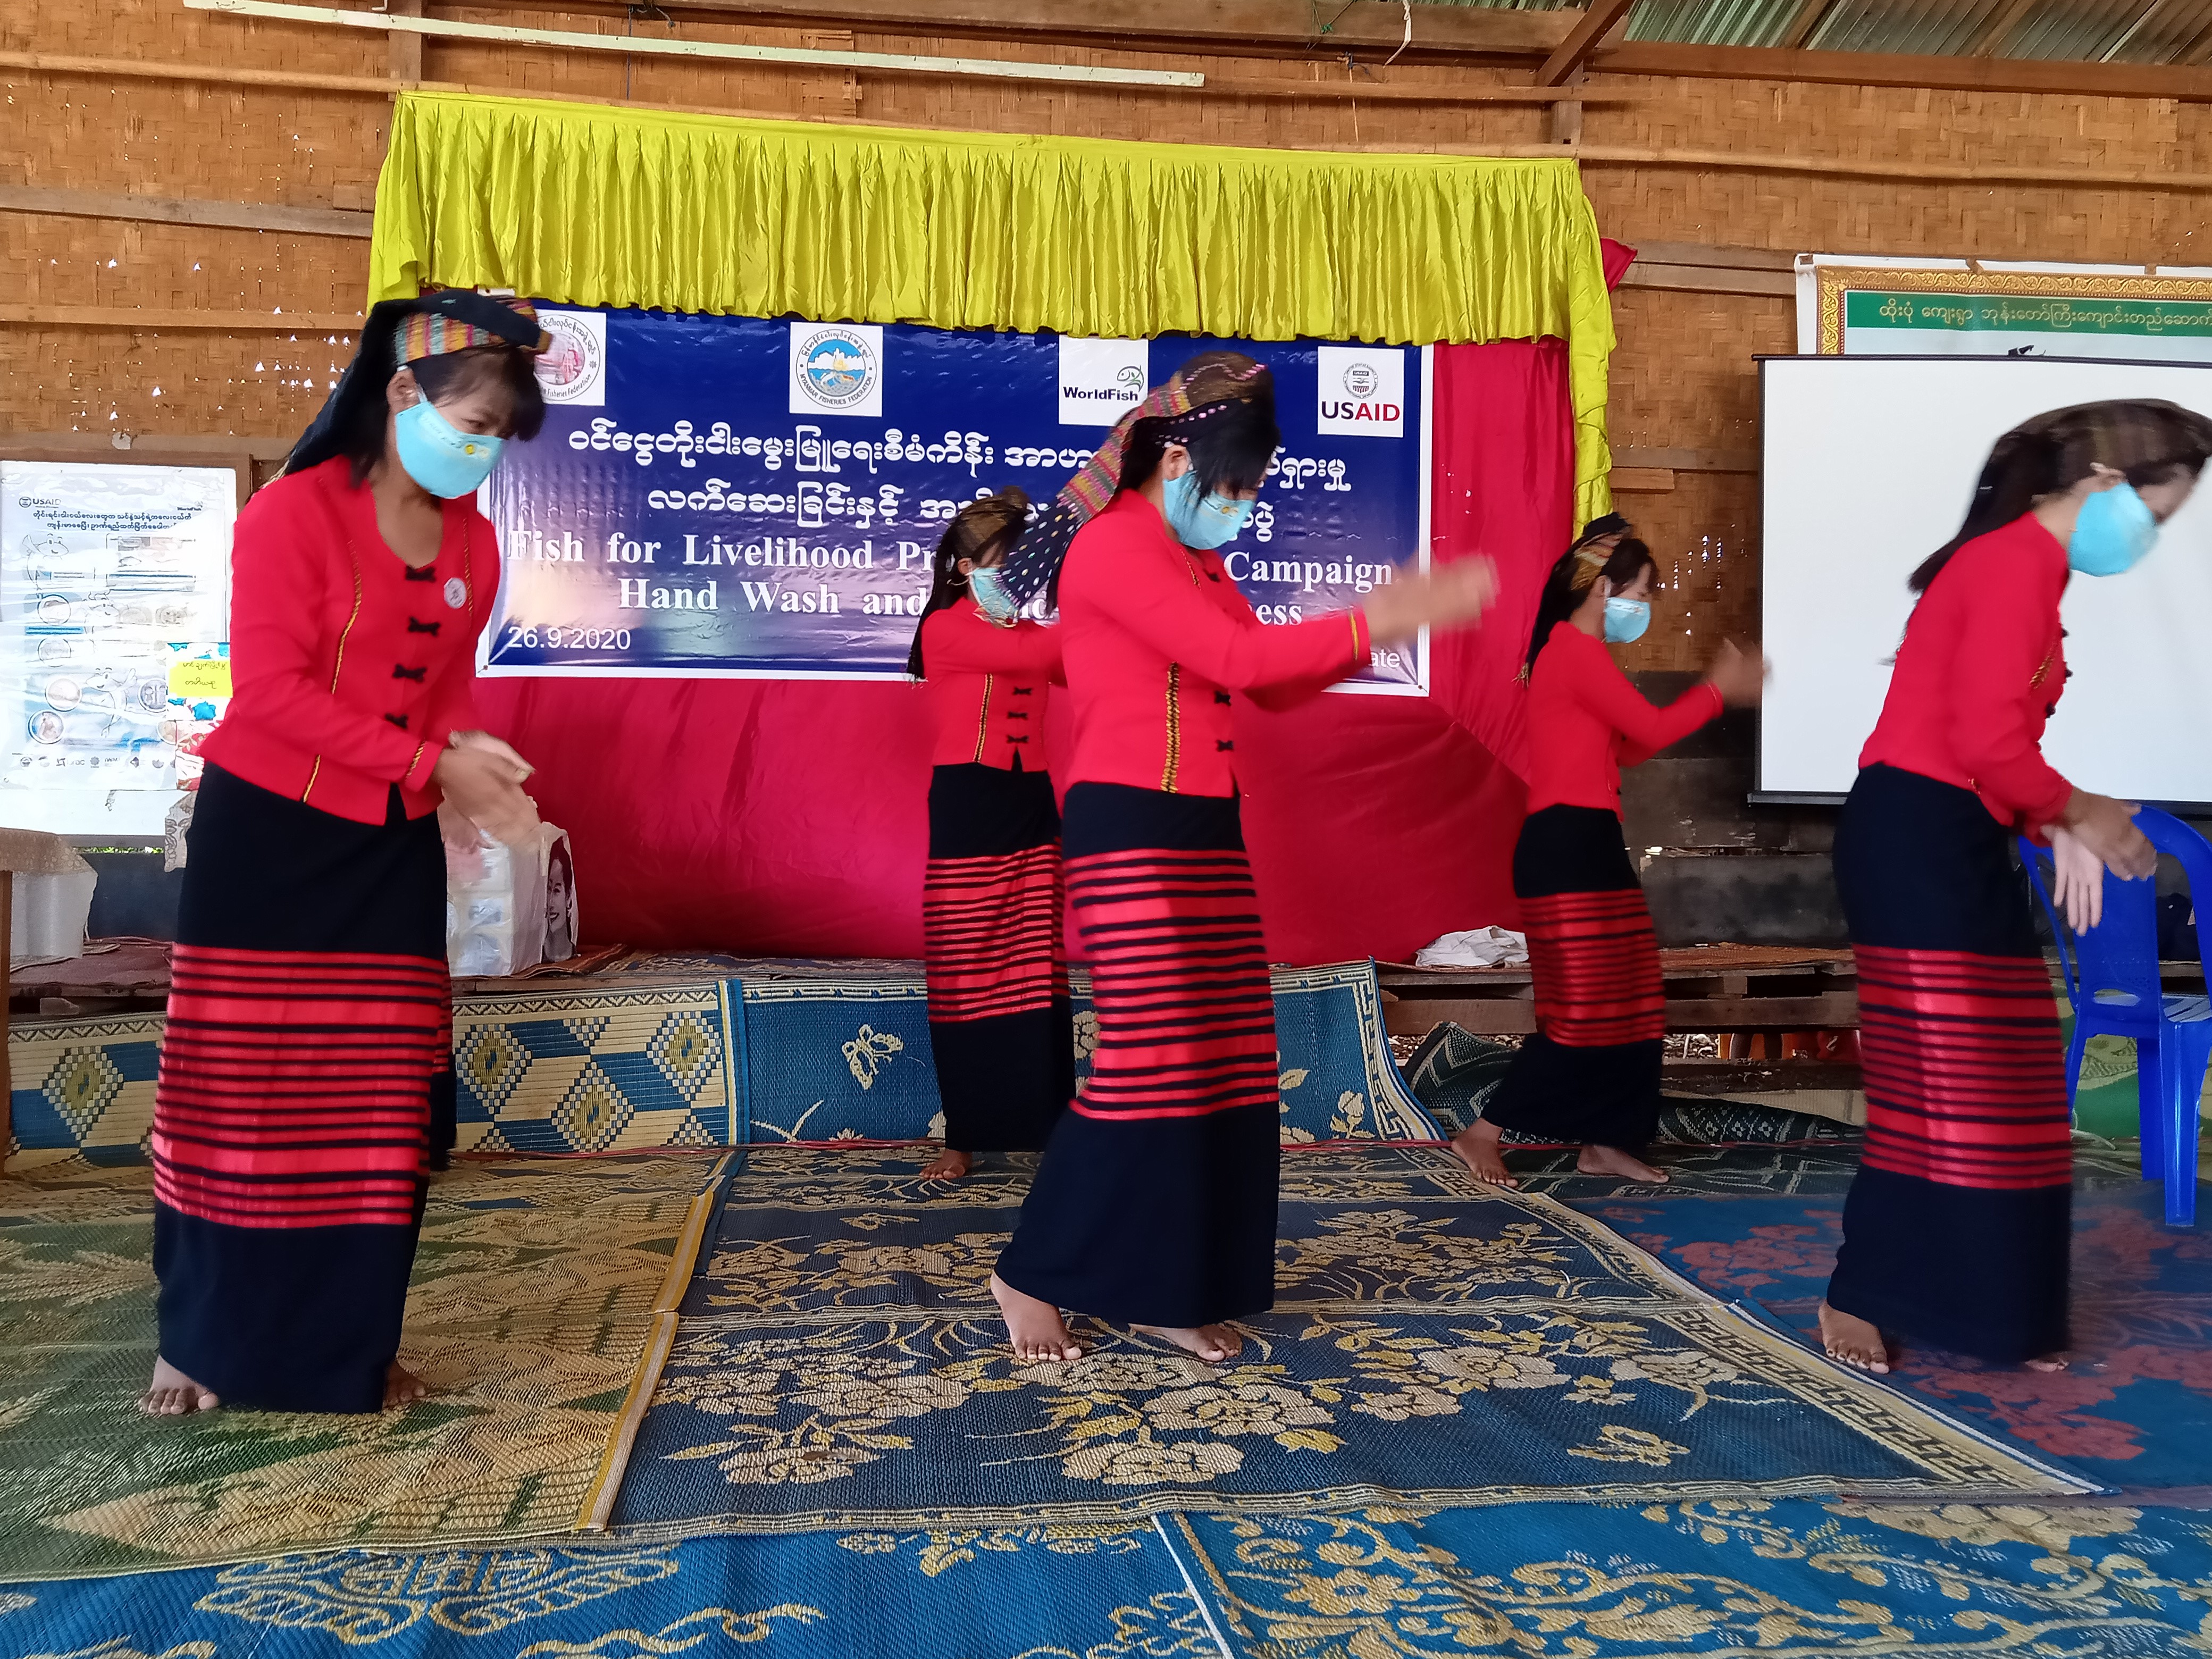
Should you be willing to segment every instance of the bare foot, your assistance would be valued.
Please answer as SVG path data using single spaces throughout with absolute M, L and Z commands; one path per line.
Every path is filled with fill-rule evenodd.
M 388 1411 L 428 1397 L 432 1392 L 428 1385 L 395 1360 L 388 1368 L 383 1408 Z
M 221 1401 L 214 1393 L 199 1385 L 158 1355 L 149 1387 L 140 1400 L 140 1409 L 149 1415 L 181 1415 L 198 1412 L 210 1412 L 218 1408 Z
M 2024 1362 L 2026 1368 L 2037 1372 L 2051 1373 L 2066 1370 L 2070 1363 L 2070 1355 L 2062 1352 L 2032 1358 Z
M 969 1173 L 972 1167 L 972 1157 L 968 1152 L 946 1148 L 920 1171 L 920 1178 L 929 1181 L 947 1181 L 963 1178 Z
M 1868 1321 L 1835 1310 L 1824 1299 L 1819 1309 L 1819 1322 L 1824 1346 L 1829 1357 L 1850 1366 L 1884 1375 L 1890 1370 L 1887 1346 L 1878 1328 Z
M 1160 1337 L 1209 1363 L 1223 1363 L 1241 1351 L 1243 1336 L 1230 1326 L 1216 1323 L 1195 1328 L 1169 1328 L 1143 1325 L 1132 1326 L 1133 1329 L 1142 1334 Z
M 1619 1176 L 1641 1183 L 1662 1184 L 1669 1179 L 1664 1172 L 1620 1148 L 1591 1144 L 1584 1146 L 1576 1166 L 1579 1174 Z
M 1450 1139 L 1449 1145 L 1453 1152 L 1480 1181 L 1509 1189 L 1518 1189 L 1520 1182 L 1507 1172 L 1499 1150 L 1500 1131 L 1494 1126 L 1480 1119 Z
M 1006 1322 L 1011 1343 L 1018 1360 L 1024 1364 L 1067 1362 L 1082 1358 L 1084 1351 L 1069 1334 L 1060 1310 L 1054 1305 L 1012 1288 L 994 1273 L 990 1279 L 990 1290 Z

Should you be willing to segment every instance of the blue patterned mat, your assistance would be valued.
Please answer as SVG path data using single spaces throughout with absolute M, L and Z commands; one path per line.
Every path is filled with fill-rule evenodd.
M 874 1656 L 907 1659 L 1218 1659 L 1221 1652 L 1162 1534 L 1141 1526 L 915 1532 L 867 1531 L 777 1539 L 711 1539 L 665 1546 L 583 1544 L 430 1553 L 343 1552 L 228 1568 L 0 1589 L 0 1653 L 19 1659 L 650 1659 L 678 1655 L 714 1659 L 743 1651 L 765 1659 Z
M 1428 1514 L 1382 1511 L 1334 1517 L 1181 1516 L 1166 1524 L 1231 1659 L 1416 1659 L 1486 1653 L 1533 1659 L 1638 1659 L 1651 1655 L 1773 1656 L 1784 1659 L 1911 1653 L 1990 1659 L 2202 1654 L 2206 1603 L 2212 1599 L 2212 1517 L 2185 1511 L 1949 1504 L 1936 1507 L 1729 1498 L 1615 1507 L 1536 1504 Z
M 913 1153 L 755 1149 L 734 1179 L 618 1499 L 614 1524 L 641 1534 L 1099 1521 L 1194 1504 L 1305 1511 L 1385 1501 L 1488 1504 L 1531 1498 L 1836 1492 L 1987 1496 L 2081 1492 L 2085 1484 L 1958 1428 L 1705 1296 L 1618 1237 L 1547 1199 L 1484 1188 L 1436 1150 L 1381 1146 L 1286 1154 L 1275 1312 L 1250 1322 L 1246 1357 L 1219 1369 L 1121 1330 L 1082 1327 L 1093 1352 L 1075 1364 L 1017 1367 L 988 1298 L 988 1277 L 1027 1178 L 1018 1163 L 949 1189 L 918 1182 Z
M 708 956 L 635 958 L 574 980 L 549 978 L 456 1001 L 454 1036 L 460 1150 L 556 1154 L 803 1141 L 915 1142 L 942 1133 L 921 964 L 900 962 L 758 960 Z M 106 1165 L 145 1164 L 163 1020 L 158 1014 L 20 1023 L 10 1031 L 12 1164 L 20 1170 L 75 1157 Z M 1406 1088 L 1389 1050 L 1371 963 L 1275 972 L 1284 1142 L 1435 1139 L 1437 1126 Z M 1085 975 L 1074 975 L 1078 1075 L 1086 1073 L 1096 1033 Z

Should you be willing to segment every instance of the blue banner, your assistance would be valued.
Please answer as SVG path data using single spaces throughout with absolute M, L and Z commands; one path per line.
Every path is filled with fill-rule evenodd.
M 555 343 L 540 364 L 550 417 L 536 441 L 513 446 L 486 489 L 506 563 L 500 601 L 480 649 L 483 672 L 496 674 L 898 678 L 928 588 L 930 560 L 946 522 L 967 500 L 1017 485 L 1042 510 L 1122 412 L 1191 355 L 1223 346 L 1249 353 L 1273 370 L 1283 441 L 1250 525 L 1223 554 L 1262 623 L 1287 623 L 1346 606 L 1427 557 L 1430 465 L 1429 354 L 1419 348 L 1231 341 L 1186 336 L 1129 342 L 1010 332 L 549 309 L 540 313 Z M 1427 684 L 1425 645 L 1383 654 L 1352 689 L 1419 696 Z

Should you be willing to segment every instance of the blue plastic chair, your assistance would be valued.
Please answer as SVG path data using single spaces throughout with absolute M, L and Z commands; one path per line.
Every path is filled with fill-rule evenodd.
M 2212 1052 L 2212 1007 L 2206 996 L 2165 995 L 2159 971 L 2155 879 L 2122 882 L 2106 873 L 2101 925 L 2084 935 L 2072 933 L 2052 902 L 2049 885 L 2050 853 L 2022 839 L 2021 853 L 2057 939 L 2075 1020 L 2066 1060 L 2069 1102 L 2076 1094 L 2086 1043 L 2093 1035 L 2130 1038 L 2136 1048 L 2142 1176 L 2164 1182 L 2165 1218 L 2169 1225 L 2193 1225 L 2196 1208 L 2200 1097 Z M 2212 845 L 2180 820 L 2156 809 L 2144 808 L 2136 821 L 2152 845 L 2181 862 L 2194 895 L 2212 899 Z M 2200 952 L 2212 931 L 2199 927 Z

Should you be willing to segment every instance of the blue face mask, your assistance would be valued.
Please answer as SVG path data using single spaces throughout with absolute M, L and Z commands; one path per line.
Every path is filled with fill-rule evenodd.
M 996 568 L 974 569 L 967 578 L 970 592 L 979 609 L 986 617 L 994 623 L 1004 623 L 1012 622 L 1018 615 L 1018 606 L 1005 588 L 1003 573 Z
M 1605 605 L 1603 637 L 1607 643 L 1622 644 L 1632 642 L 1641 637 L 1648 628 L 1650 617 L 1650 601 L 1608 597 Z
M 450 499 L 470 495 L 481 486 L 498 460 L 505 441 L 500 437 L 460 432 L 444 418 L 427 397 L 395 416 L 395 433 L 399 460 L 411 479 L 432 495 Z
M 1205 550 L 1218 548 L 1234 538 L 1252 519 L 1255 504 L 1212 494 L 1201 495 L 1196 473 L 1188 471 L 1179 477 L 1164 481 L 1167 524 L 1178 540 L 1188 547 Z
M 2083 501 L 2066 550 L 2070 568 L 2090 576 L 2106 576 L 2125 573 L 2146 556 L 2157 538 L 2159 524 L 2134 487 L 2124 483 L 2087 496 Z

